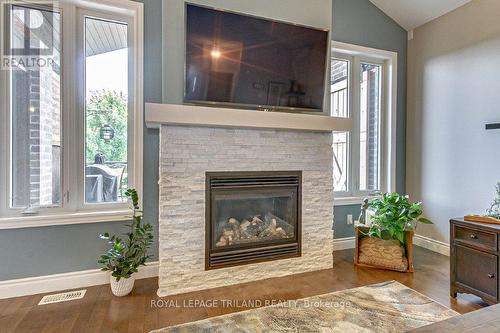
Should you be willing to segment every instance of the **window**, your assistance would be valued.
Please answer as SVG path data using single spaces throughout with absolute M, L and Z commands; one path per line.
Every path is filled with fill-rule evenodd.
M 359 202 L 359 198 L 368 196 L 378 191 L 389 191 L 394 189 L 394 156 L 395 152 L 394 127 L 395 123 L 396 95 L 395 84 L 396 80 L 395 71 L 397 58 L 394 53 L 334 42 L 332 51 L 331 68 L 331 115 L 335 117 L 351 118 L 353 122 L 353 128 L 351 132 L 333 132 L 334 184 L 336 195 L 340 202 L 352 203 Z
M 339 117 L 349 117 L 350 93 L 350 61 L 333 57 L 331 65 L 331 100 L 332 116 Z M 348 192 L 349 160 L 349 133 L 345 132 L 333 132 L 334 168 L 334 187 L 337 191 Z
M 380 147 L 379 141 L 381 104 L 380 106 L 381 92 L 381 78 L 382 66 L 372 64 L 360 63 L 360 76 L 359 80 L 360 84 L 359 133 L 359 191 L 377 191 L 381 190 L 380 183 L 379 165 Z
M 116 8 L 110 6 L 102 7 L 99 1 L 87 0 L 77 2 L 64 0 L 52 3 L 48 1 L 31 4 L 28 0 L 21 5 L 1 4 L 2 14 L 2 59 L 0 102 L 1 129 L 0 156 L 0 228 L 64 223 L 93 222 L 122 219 L 127 208 L 124 195 L 127 188 L 133 187 L 142 192 L 142 5 L 133 1 L 119 1 Z
M 11 138 L 11 192 L 9 206 L 13 208 L 34 207 L 60 207 L 61 203 L 61 73 L 60 49 L 61 43 L 60 25 L 61 21 L 59 12 L 53 10 L 33 9 L 28 7 L 12 6 L 10 13 L 10 29 L 9 42 L 14 50 L 25 51 L 26 54 L 35 54 L 31 51 L 41 51 L 49 47 L 53 49 L 53 61 L 49 65 L 31 68 L 19 63 L 13 66 L 9 73 L 11 124 L 10 122 Z M 26 32 L 26 23 L 45 20 L 51 23 L 45 30 L 33 29 Z
M 126 23 L 109 21 L 91 17 L 85 16 L 85 115 L 85 203 L 98 203 L 121 202 L 125 200 L 124 193 L 128 184 L 128 128 L 127 124 L 128 106 L 128 48 L 127 44 L 128 28 Z

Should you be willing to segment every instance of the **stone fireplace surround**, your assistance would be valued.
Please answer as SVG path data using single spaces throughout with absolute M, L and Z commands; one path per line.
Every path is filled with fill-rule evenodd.
M 159 257 L 160 263 L 158 296 L 164 296 L 218 287 L 328 268 L 332 268 L 333 234 L 333 176 L 332 135 L 330 131 L 311 131 L 250 128 L 232 128 L 189 126 L 164 123 L 160 125 L 159 242 Z M 273 171 L 278 170 L 302 170 L 302 256 L 298 257 L 205 271 L 205 172 L 210 171 Z

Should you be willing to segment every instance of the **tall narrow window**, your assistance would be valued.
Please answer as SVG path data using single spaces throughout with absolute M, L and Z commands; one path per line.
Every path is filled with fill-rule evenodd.
M 393 84 L 396 59 L 392 52 L 371 49 L 344 44 L 345 49 L 332 49 L 331 76 L 331 115 L 335 117 L 342 117 L 349 118 L 353 124 L 352 130 L 347 132 L 333 133 L 333 153 L 334 159 L 333 168 L 334 188 L 337 198 L 344 198 L 338 202 L 347 204 L 359 202 L 360 198 L 368 197 L 376 192 L 395 191 L 393 170 L 391 166 L 394 160 L 393 142 L 388 142 L 394 140 L 393 131 L 390 130 L 394 120 L 395 104 Z
M 349 99 L 350 101 L 349 76 L 350 62 L 347 60 L 333 58 L 331 66 L 332 67 L 331 76 L 331 115 L 337 117 L 349 117 Z M 338 192 L 344 192 L 348 190 L 349 148 L 349 133 L 345 132 L 333 132 L 333 138 L 334 176 L 334 189 Z
M 379 173 L 380 155 L 380 138 L 379 133 L 381 105 L 381 66 L 367 63 L 361 63 L 360 78 L 360 100 L 359 147 L 359 157 L 360 161 L 359 178 L 359 187 L 361 191 L 375 191 L 380 189 L 380 177 Z
M 111 203 L 124 201 L 124 194 L 128 184 L 128 112 L 129 108 L 128 95 L 128 59 L 127 24 L 103 20 L 86 16 L 85 21 L 85 164 L 85 203 Z
M 9 12 L 9 34 L 8 38 L 11 54 L 19 56 L 19 60 L 28 59 L 20 56 L 32 56 L 42 60 L 32 63 L 21 61 L 12 63 L 9 74 L 10 125 L 11 179 L 10 208 L 52 207 L 61 205 L 61 149 L 62 145 L 61 126 L 61 95 L 60 26 L 61 18 L 58 12 L 21 6 L 12 6 Z

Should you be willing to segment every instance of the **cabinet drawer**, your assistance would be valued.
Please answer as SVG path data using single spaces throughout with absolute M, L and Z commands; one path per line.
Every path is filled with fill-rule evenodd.
M 462 242 L 488 250 L 495 251 L 497 250 L 497 234 L 464 227 L 460 226 L 455 226 L 454 233 L 454 239 Z
M 498 256 L 462 246 L 458 245 L 455 245 L 455 281 L 493 297 L 496 299 L 498 291 L 497 290 L 498 280 L 497 276 Z

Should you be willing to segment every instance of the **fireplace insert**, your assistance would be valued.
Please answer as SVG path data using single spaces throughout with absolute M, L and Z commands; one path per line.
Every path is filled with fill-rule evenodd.
M 206 254 L 205 269 L 212 269 L 291 257 L 301 256 L 301 171 L 272 171 L 268 172 L 206 172 Z

